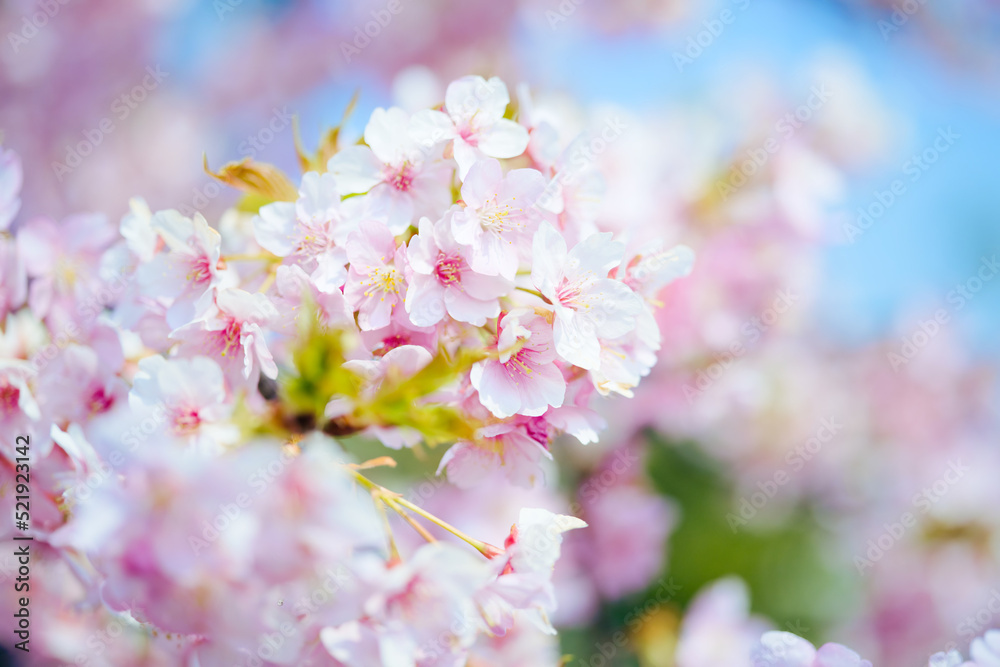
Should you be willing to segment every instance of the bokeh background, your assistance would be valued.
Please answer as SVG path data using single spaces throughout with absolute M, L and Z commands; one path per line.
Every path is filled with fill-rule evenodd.
M 518 111 L 598 135 L 609 122 L 624 128 L 595 153 L 606 183 L 599 220 L 604 227 L 693 246 L 700 256 L 694 274 L 665 293 L 661 363 L 633 400 L 612 403 L 601 444 L 559 447 L 560 472 L 548 480 L 592 526 L 569 540 L 559 575 L 561 652 L 580 665 L 739 665 L 763 627 L 786 629 L 814 640 L 847 643 L 877 665 L 920 665 L 935 651 L 958 647 L 1000 622 L 1000 452 L 996 372 L 1000 315 L 1000 194 L 995 156 L 1000 155 L 1000 4 L 992 1 L 880 0 L 520 0 L 380 0 L 345 2 L 210 0 L 6 0 L 0 9 L 0 131 L 25 164 L 22 217 L 96 211 L 117 219 L 139 193 L 156 209 L 201 210 L 213 221 L 238 198 L 201 169 L 248 156 L 297 171 L 290 116 L 297 116 L 303 143 L 312 147 L 360 93 L 343 135 L 356 140 L 371 109 L 396 104 L 412 109 L 439 103 L 449 80 L 468 73 L 502 76 L 517 93 Z M 456 513 L 452 490 L 436 487 L 428 503 Z M 917 520 L 896 530 L 907 512 Z

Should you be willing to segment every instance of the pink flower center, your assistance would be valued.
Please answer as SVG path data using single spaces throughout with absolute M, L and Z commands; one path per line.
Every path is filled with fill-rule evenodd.
M 317 257 L 327 252 L 332 247 L 333 242 L 328 229 L 326 223 L 317 223 L 313 222 L 303 224 L 304 232 L 299 239 L 297 246 L 293 254 L 306 257 Z
M 106 391 L 104 387 L 98 386 L 91 393 L 88 403 L 89 410 L 92 415 L 104 413 L 111 408 L 115 401 L 114 397 Z
M 461 281 L 461 272 L 463 267 L 464 261 L 461 257 L 448 256 L 441 252 L 438 258 L 435 268 L 435 274 L 440 283 L 444 285 L 449 285 Z
M 478 143 L 477 131 L 470 122 L 461 125 L 457 128 L 458 134 L 465 142 L 471 146 L 476 147 Z
M 408 338 L 400 334 L 394 334 L 396 335 L 389 336 L 383 339 L 382 344 L 382 348 L 387 352 L 401 346 L 409 343 Z
M 527 435 L 541 445 L 547 448 L 549 440 L 549 433 L 548 424 L 544 418 L 540 417 L 536 417 L 531 419 L 525 424 L 525 428 Z
M 515 352 L 510 357 L 503 365 L 509 377 L 513 377 L 516 375 L 529 379 L 534 371 L 534 367 L 533 351 L 525 346 L 523 346 Z
M 20 390 L 4 380 L 0 386 L 0 406 L 5 414 L 9 414 L 15 412 L 19 407 Z
M 190 435 L 197 431 L 201 423 L 201 419 L 197 408 L 183 408 L 173 413 L 173 427 L 176 434 L 181 435 Z
M 433 588 L 417 574 L 406 585 L 404 589 L 395 594 L 388 597 L 386 601 L 386 606 L 389 611 L 405 618 L 419 618 L 424 611 L 421 602 L 434 593 Z
M 225 329 L 216 332 L 216 343 L 221 356 L 225 357 L 231 354 L 241 346 L 241 324 L 234 319 L 230 319 Z
M 578 305 L 578 301 L 582 294 L 581 288 L 579 285 L 569 284 L 564 284 L 557 292 L 556 297 L 560 304 L 567 306 L 571 306 Z
M 524 227 L 524 210 L 516 207 L 516 197 L 512 197 L 510 203 L 500 201 L 498 192 L 478 212 L 481 226 L 484 230 L 502 234 L 518 228 Z
M 186 277 L 188 281 L 197 284 L 201 284 L 210 281 L 212 273 L 210 258 L 206 255 L 201 255 L 191 260 L 189 267 L 189 271 Z
M 398 295 L 403 281 L 401 276 L 393 266 L 385 266 L 370 268 L 368 275 L 368 280 L 363 281 L 359 284 L 368 288 L 364 293 L 364 297 L 371 298 L 381 295 L 380 299 L 384 302 L 386 293 L 394 294 Z
M 402 192 L 406 192 L 410 190 L 414 179 L 414 175 L 412 167 L 409 163 L 405 162 L 398 167 L 387 169 L 384 175 L 384 181 L 397 190 Z

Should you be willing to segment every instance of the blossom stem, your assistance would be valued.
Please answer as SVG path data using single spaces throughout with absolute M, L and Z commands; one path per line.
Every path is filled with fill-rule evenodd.
M 404 509 L 400 506 L 391 498 L 385 498 L 387 505 L 395 511 L 400 516 L 422 537 L 429 543 L 436 542 L 436 538 L 432 535 L 421 525 Z
M 488 557 L 492 557 L 497 549 L 485 542 L 473 538 L 451 525 L 402 497 L 393 499 L 394 501 L 454 535 L 466 542 Z
M 258 289 L 258 293 L 266 293 L 268 289 L 272 286 L 275 281 L 276 277 L 276 273 L 272 270 L 268 270 L 268 274 Z
M 232 261 L 265 261 L 273 263 L 280 262 L 283 258 L 270 254 L 258 253 L 256 254 L 236 254 L 224 256 L 222 259 L 227 262 Z
M 347 467 L 348 471 L 355 479 L 359 483 L 371 492 L 374 497 L 380 497 L 384 499 L 391 499 L 391 504 L 396 504 L 422 517 L 466 542 L 488 558 L 492 558 L 503 551 L 485 542 L 471 537 L 460 530 L 395 493 L 373 482 L 354 469 Z
M 372 490 L 372 495 L 376 509 L 382 520 L 388 543 L 390 559 L 389 560 L 390 564 L 401 562 L 401 558 L 394 537 L 393 531 L 383 504 L 388 505 L 386 498 L 377 490 Z
M 540 291 L 533 289 L 522 287 L 516 287 L 516 289 L 533 295 L 543 300 L 546 304 L 552 305 L 552 302 L 544 295 Z

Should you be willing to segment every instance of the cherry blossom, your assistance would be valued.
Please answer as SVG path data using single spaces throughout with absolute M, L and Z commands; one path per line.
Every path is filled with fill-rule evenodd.
M 754 664 L 771 665 L 786 667 L 872 667 L 872 662 L 863 659 L 856 653 L 841 645 L 832 643 L 825 644 L 817 651 L 811 643 L 789 632 L 768 632 L 763 635 L 752 653 Z
M 513 290 L 513 283 L 502 276 L 480 274 L 472 270 L 467 259 L 468 250 L 456 242 L 452 234 L 453 211 L 449 211 L 439 222 L 433 224 L 427 217 L 420 220 L 419 233 L 411 238 L 407 250 L 407 256 L 411 273 L 405 299 L 405 307 L 412 323 L 418 326 L 434 326 L 447 315 L 456 320 L 483 327 L 487 320 L 498 316 L 500 312 L 499 298 Z
M 239 379 L 256 381 L 260 373 L 271 378 L 276 377 L 278 371 L 265 339 L 264 328 L 272 325 L 278 313 L 276 308 L 264 294 L 253 294 L 234 288 L 213 291 L 214 300 L 197 319 L 173 332 L 170 336 L 179 341 L 181 354 L 202 355 L 214 360 L 223 367 L 227 377 L 236 387 L 242 384 Z
M 969 650 L 971 661 L 964 661 L 959 651 L 951 651 L 947 653 L 938 653 L 931 656 L 927 667 L 995 667 L 1000 664 L 1000 630 L 987 630 L 985 634 L 972 640 Z
M 68 326 L 79 318 L 77 302 L 86 302 L 102 288 L 99 269 L 102 254 L 114 239 L 116 232 L 103 215 L 72 215 L 58 224 L 46 218 L 34 218 L 19 227 L 17 234 L 18 252 L 31 281 L 28 294 L 29 306 L 37 316 L 51 320 L 57 328 Z
M 530 252 L 530 241 L 541 217 L 541 210 L 533 206 L 545 187 L 544 176 L 532 169 L 513 169 L 504 176 L 500 163 L 495 160 L 483 160 L 473 165 L 464 181 L 461 192 L 466 207 L 452 216 L 452 232 L 457 242 L 471 249 L 467 259 L 472 269 L 486 275 L 499 275 L 512 281 L 518 270 L 521 257 Z
M 529 137 L 525 128 L 504 117 L 510 98 L 505 84 L 497 77 L 487 80 L 477 76 L 467 76 L 453 82 L 447 87 L 444 111 L 428 110 L 417 112 L 412 119 L 412 135 L 419 144 L 428 148 L 444 141 L 449 141 L 463 181 L 475 162 L 485 157 L 511 158 L 521 154 L 527 148 Z
M 140 360 L 129 398 L 135 408 L 162 411 L 167 427 L 174 436 L 205 447 L 231 444 L 238 439 L 238 430 L 225 421 L 231 412 L 224 376 L 218 364 L 206 357 L 167 359 L 157 355 Z
M 377 628 L 377 652 L 382 664 L 402 665 L 439 664 L 446 661 L 459 662 L 473 642 L 480 628 L 473 596 L 489 579 L 490 571 L 485 560 L 456 546 L 438 543 L 423 545 L 407 562 L 384 568 L 370 579 L 371 592 L 364 605 L 365 620 L 360 627 L 352 624 L 345 628 L 324 629 L 321 635 L 324 645 L 334 657 L 357 655 L 357 648 L 352 649 L 351 644 L 362 643 L 366 634 Z
M 30 365 L 24 361 L 13 359 L 0 360 L 0 425 L 14 433 L 38 434 L 38 429 L 34 428 L 36 422 L 40 420 L 42 415 L 37 401 L 27 383 L 35 374 Z M 4 444 L 2 452 L 10 460 L 14 460 L 13 441 Z
M 394 309 L 402 307 L 405 294 L 406 246 L 396 247 L 394 236 L 385 225 L 377 222 L 365 222 L 347 240 L 347 255 L 350 262 L 350 268 L 344 293 L 348 301 L 358 312 L 358 324 L 362 330 L 378 329 L 389 325 Z
M 174 329 L 191 321 L 197 310 L 204 308 L 207 300 L 211 298 L 211 289 L 223 281 L 218 267 L 221 254 L 221 237 L 199 213 L 192 219 L 186 218 L 176 211 L 166 211 L 155 214 L 151 221 L 152 228 L 165 244 L 165 252 L 158 253 L 149 263 L 142 265 L 138 277 L 144 292 L 151 297 L 165 297 L 173 300 L 167 314 L 167 323 Z
M 555 363 L 556 356 L 552 339 L 552 328 L 547 320 L 527 309 L 519 309 L 507 313 L 499 319 L 496 347 L 497 358 L 477 363 L 471 370 L 471 382 L 478 392 L 480 400 L 496 417 L 503 418 L 518 414 L 529 416 L 541 416 L 551 407 L 561 407 L 564 398 L 566 382 L 560 369 Z
M 475 441 L 459 441 L 448 450 L 441 459 L 438 472 L 446 471 L 449 481 L 463 488 L 470 488 L 500 469 L 513 484 L 529 487 L 534 485 L 541 475 L 540 463 L 544 459 L 553 458 L 547 448 L 547 436 L 540 441 L 524 424 L 502 423 L 481 428 Z
M 343 246 L 353 226 L 350 215 L 342 208 L 338 185 L 332 175 L 308 172 L 303 177 L 297 202 L 277 202 L 263 206 L 254 220 L 255 238 L 262 247 L 278 256 L 299 263 L 311 276 L 322 291 L 329 292 L 342 286 L 346 277 L 347 254 Z
M 504 543 L 505 551 L 494 558 L 494 567 L 499 573 L 497 579 L 479 593 L 478 600 L 487 623 L 494 633 L 502 634 L 513 625 L 515 613 L 522 613 L 539 629 L 550 634 L 556 633 L 548 618 L 556 606 L 551 577 L 555 564 L 559 557 L 564 533 L 570 530 L 585 528 L 587 524 L 576 517 L 555 514 L 545 509 L 524 508 Z
M 554 330 L 555 350 L 561 358 L 582 368 L 594 370 L 601 366 L 601 339 L 611 340 L 623 336 L 636 328 L 636 319 L 643 309 L 642 300 L 624 283 L 607 277 L 611 269 L 617 267 L 624 253 L 624 244 L 611 241 L 611 234 L 595 234 L 568 250 L 565 240 L 550 224 L 544 223 L 534 238 L 533 253 L 532 282 L 551 304 L 555 315 Z
M 365 145 L 346 147 L 331 158 L 327 167 L 340 189 L 345 193 L 366 193 L 369 209 L 384 217 L 384 221 L 394 234 L 403 233 L 416 217 L 438 215 L 451 204 L 450 192 L 452 168 L 437 155 L 441 151 L 424 151 L 410 135 L 410 119 L 408 114 L 400 108 L 395 107 L 388 109 L 378 108 L 374 110 L 364 132 Z

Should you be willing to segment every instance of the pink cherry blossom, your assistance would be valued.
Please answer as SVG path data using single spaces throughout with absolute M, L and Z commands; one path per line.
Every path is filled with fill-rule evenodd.
M 447 315 L 458 321 L 467 322 L 475 326 L 484 326 L 486 320 L 500 315 L 499 298 L 513 290 L 513 283 L 501 276 L 479 274 L 472 270 L 466 258 L 468 250 L 455 241 L 451 229 L 454 212 L 450 211 L 436 224 L 425 218 L 421 219 L 418 234 L 412 237 L 408 246 L 407 255 L 411 271 L 405 301 L 406 310 L 413 324 L 420 326 L 433 326 Z
M 405 311 L 394 311 L 392 319 L 386 327 L 361 332 L 361 339 L 367 352 L 375 356 L 380 356 L 391 350 L 404 345 L 418 345 L 430 351 L 437 349 L 438 327 L 417 327 L 413 325 Z
M 458 164 L 460 176 L 464 179 L 476 161 L 485 157 L 512 158 L 524 153 L 529 141 L 527 130 L 513 121 L 503 118 L 510 100 L 506 85 L 497 76 L 487 80 L 477 76 L 467 76 L 453 82 L 447 87 L 444 111 L 426 110 L 415 113 L 412 120 L 412 133 L 415 140 L 423 146 L 431 147 L 443 141 L 451 141 L 455 160 Z
M 192 220 L 175 211 L 163 211 L 154 215 L 151 222 L 152 228 L 165 244 L 165 251 L 155 255 L 151 261 L 141 266 L 138 276 L 143 293 L 154 298 L 164 297 L 172 300 L 167 316 L 167 323 L 172 328 L 183 326 L 193 319 L 197 310 L 204 308 L 211 295 L 212 288 L 222 283 L 222 275 L 219 269 L 219 262 L 221 255 L 221 237 L 199 213 Z
M 601 483 L 605 472 L 618 475 L 618 469 L 626 464 L 629 453 L 624 449 L 609 462 L 604 469 L 581 486 L 581 498 L 584 515 L 590 528 L 584 535 L 588 546 L 581 555 L 602 596 L 613 600 L 644 589 L 660 572 L 666 558 L 666 539 L 678 522 L 678 509 L 673 503 L 635 484 L 618 483 L 608 487 Z
M 234 288 L 213 290 L 214 299 L 205 312 L 192 322 L 174 331 L 170 336 L 180 342 L 179 352 L 186 356 L 205 356 L 216 361 L 222 367 L 233 387 L 240 386 L 247 380 L 255 385 L 261 372 L 269 378 L 277 377 L 277 368 L 265 338 L 265 327 L 271 326 L 278 314 L 276 308 L 264 294 L 253 294 Z
M 496 580 L 482 590 L 477 597 L 485 619 L 492 632 L 502 634 L 513 625 L 515 614 L 520 613 L 545 633 L 556 634 L 548 618 L 556 606 L 552 581 L 552 573 L 561 551 L 563 533 L 588 526 L 585 522 L 573 516 L 555 514 L 545 509 L 523 508 L 504 545 L 505 551 L 494 558 L 493 565 L 498 574 Z
M 36 386 L 39 396 L 44 397 L 42 405 L 44 412 L 57 423 L 75 422 L 82 425 L 125 406 L 127 402 L 128 385 L 117 375 L 124 363 L 124 356 L 116 333 L 108 327 L 100 327 L 85 345 L 73 343 L 68 345 L 52 360 L 41 369 Z
M 481 626 L 473 597 L 477 590 L 487 582 L 490 576 L 490 567 L 482 558 L 461 547 L 444 543 L 432 543 L 420 547 L 415 554 L 404 562 L 374 571 L 368 582 L 373 587 L 364 605 L 364 628 L 353 627 L 325 630 L 321 634 L 322 642 L 334 657 L 356 654 L 350 645 L 362 642 L 365 634 L 377 627 L 377 643 L 382 665 L 460 664 L 475 638 Z
M 551 453 L 547 450 L 547 435 L 540 441 L 527 429 L 525 424 L 503 423 L 484 427 L 478 432 L 476 441 L 459 441 L 443 455 L 437 472 L 446 471 L 449 481 L 462 488 L 470 488 L 497 471 L 501 471 L 516 486 L 532 487 L 541 474 L 540 463 L 543 458 L 552 459 Z
M 862 659 L 858 654 L 839 644 L 829 643 L 816 650 L 811 643 L 789 632 L 768 632 L 763 635 L 752 653 L 753 665 L 773 665 L 777 667 L 872 667 L 872 662 Z
M 608 278 L 609 271 L 620 263 L 625 247 L 620 243 L 611 241 L 611 233 L 595 234 L 568 250 L 565 240 L 550 224 L 544 223 L 534 238 L 532 282 L 551 304 L 555 314 L 554 337 L 556 350 L 560 357 L 582 368 L 594 370 L 601 366 L 601 339 L 612 340 L 628 333 L 636 328 L 636 319 L 643 309 L 643 302 L 629 287 L 620 281 Z
M 33 395 L 28 383 L 35 373 L 30 364 L 17 359 L 1 359 L 0 364 L 0 426 L 10 433 L 23 434 L 39 436 L 44 435 L 41 428 L 39 422 L 42 416 L 38 403 Z M 2 452 L 11 462 L 15 458 L 13 437 L 3 444 Z
M 347 254 L 343 246 L 353 226 L 351 215 L 342 208 L 338 186 L 332 175 L 309 172 L 303 176 L 298 202 L 277 202 L 263 206 L 254 220 L 254 235 L 262 247 L 278 256 L 299 264 L 307 271 L 320 289 L 327 292 L 342 286 L 346 277 Z
M 969 648 L 971 660 L 963 662 L 961 654 L 957 651 L 951 651 L 947 653 L 938 653 L 932 656 L 927 667 L 995 667 L 1000 666 L 1000 630 L 991 629 L 986 631 L 984 635 L 973 639 Z
M 130 401 L 134 408 L 150 410 L 162 414 L 172 435 L 203 448 L 211 448 L 235 442 L 239 435 L 234 426 L 225 421 L 231 411 L 222 370 L 213 360 L 203 357 L 168 359 L 155 355 L 140 361 L 130 394 Z
M 276 269 L 275 287 L 277 294 L 275 305 L 280 314 L 279 326 L 284 333 L 293 334 L 297 323 L 297 317 L 304 305 L 315 309 L 314 316 L 321 327 L 332 329 L 356 329 L 353 313 L 341 291 L 337 289 L 327 292 L 321 291 L 299 265 L 282 265 Z
M 102 255 L 114 239 L 116 231 L 103 215 L 71 215 L 58 224 L 46 218 L 35 218 L 20 226 L 17 233 L 18 250 L 31 282 L 28 295 L 29 305 L 34 313 L 58 329 L 67 326 L 79 318 L 77 302 L 87 302 L 103 287 L 99 269 Z
M 690 605 L 682 624 L 676 653 L 677 667 L 714 667 L 718 665 L 731 665 L 745 667 L 759 664 L 750 660 L 751 651 L 760 636 L 768 627 L 764 621 L 749 614 L 750 603 L 748 589 L 740 579 L 726 578 L 712 584 L 700 592 Z M 785 663 L 772 663 L 778 667 Z M 771 664 L 761 661 L 761 665 Z
M 358 312 L 358 324 L 363 331 L 382 328 L 389 325 L 394 309 L 402 307 L 405 294 L 406 246 L 397 248 L 392 234 L 384 224 L 370 221 L 361 224 L 360 228 L 349 236 L 347 243 L 347 251 L 350 267 L 344 293 L 348 301 Z
M 365 145 L 347 146 L 331 158 L 327 166 L 338 186 L 345 194 L 366 193 L 369 210 L 382 217 L 393 234 L 401 234 L 418 216 L 436 216 L 451 204 L 450 188 L 453 169 L 448 163 L 440 159 L 440 150 L 425 151 L 410 135 L 410 119 L 408 114 L 400 108 L 395 107 L 388 109 L 378 108 L 374 110 L 364 132 Z
M 978 667 L 995 667 L 1000 664 L 1000 630 L 988 630 L 982 637 L 978 637 L 972 641 L 970 648 L 970 655 L 974 664 Z
M 544 414 L 550 406 L 558 408 L 563 404 L 566 382 L 562 372 L 555 363 L 556 356 L 553 344 L 551 324 L 544 318 L 527 309 L 518 309 L 505 314 L 498 322 L 498 333 L 496 345 L 497 358 L 479 362 L 473 366 L 470 377 L 482 403 L 497 417 L 504 418 L 517 414 L 536 416 Z
M 373 398 L 385 382 L 398 383 L 412 376 L 429 364 L 432 359 L 431 353 L 424 347 L 417 345 L 402 345 L 388 350 L 383 356 L 373 359 L 359 359 L 346 361 L 342 367 L 362 377 L 365 382 L 364 398 Z M 416 446 L 422 439 L 421 434 L 414 429 L 405 427 L 394 428 L 388 427 L 374 426 L 367 430 L 387 447 L 394 449 Z M 337 417 L 352 407 L 351 403 L 335 397 L 326 407 L 326 417 L 331 418 Z
M 500 275 L 510 280 L 514 279 L 522 257 L 526 258 L 530 252 L 530 242 L 543 212 L 534 205 L 545 189 L 545 178 L 534 169 L 514 169 L 505 175 L 498 161 L 490 159 L 478 162 L 470 169 L 462 187 L 461 194 L 466 207 L 452 216 L 452 232 L 457 242 L 470 248 L 468 262 L 473 270 L 488 275 Z

